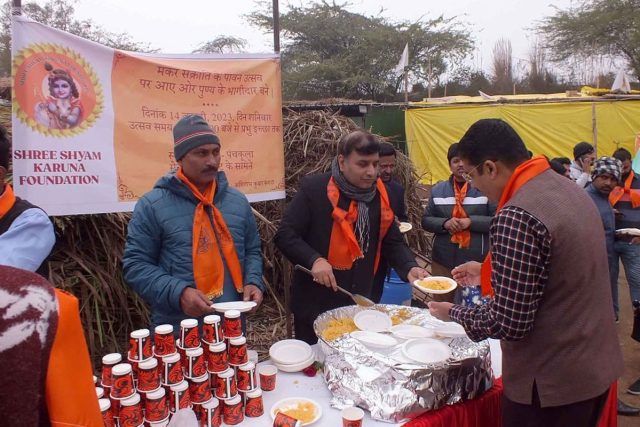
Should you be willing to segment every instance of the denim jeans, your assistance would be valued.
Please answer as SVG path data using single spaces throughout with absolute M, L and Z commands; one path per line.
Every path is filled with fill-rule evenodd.
M 634 244 L 629 244 L 628 242 L 616 241 L 614 246 L 615 252 L 615 263 L 613 261 L 612 276 L 617 278 L 619 274 L 619 262 L 621 259 L 624 269 L 626 278 L 629 285 L 629 289 L 631 301 L 640 300 L 640 245 Z M 617 287 L 612 288 L 614 308 L 617 317 L 618 313 L 618 292 Z

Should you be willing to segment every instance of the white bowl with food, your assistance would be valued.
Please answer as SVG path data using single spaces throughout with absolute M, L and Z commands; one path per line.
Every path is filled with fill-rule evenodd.
M 425 293 L 434 294 L 445 294 L 450 292 L 456 289 L 457 283 L 453 279 L 443 276 L 430 276 L 423 279 L 418 279 L 413 282 L 413 286 L 419 290 Z
M 301 397 L 292 397 L 283 399 L 275 403 L 270 410 L 271 416 L 274 420 L 277 413 L 281 412 L 302 422 L 302 426 L 310 425 L 319 420 L 322 415 L 322 410 L 319 404 L 312 399 Z

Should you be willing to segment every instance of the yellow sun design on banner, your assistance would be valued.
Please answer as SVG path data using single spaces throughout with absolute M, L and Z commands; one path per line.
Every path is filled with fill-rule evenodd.
M 13 109 L 17 117 L 33 130 L 50 137 L 68 137 L 82 133 L 93 125 L 102 112 L 104 100 L 101 84 L 91 65 L 78 53 L 64 46 L 44 43 L 45 44 L 32 44 L 20 50 L 13 59 L 12 70 L 13 85 L 12 89 Z

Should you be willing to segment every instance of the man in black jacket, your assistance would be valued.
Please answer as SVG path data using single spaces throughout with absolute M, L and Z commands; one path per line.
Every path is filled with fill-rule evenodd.
M 311 270 L 314 277 L 296 271 L 293 280 L 292 303 L 296 337 L 309 343 L 318 341 L 313 329 L 313 321 L 322 312 L 354 303 L 343 294 L 335 292 L 337 284 L 351 292 L 370 297 L 374 294 L 373 277 L 379 266 L 380 257 L 384 256 L 403 279 L 414 280 L 424 277 L 427 273 L 417 265 L 398 228 L 385 186 L 378 178 L 379 156 L 379 144 L 373 135 L 363 131 L 355 131 L 343 137 L 339 142 L 338 155 L 333 162 L 331 172 L 306 177 L 301 180 L 298 192 L 286 210 L 279 229 L 275 236 L 275 244 L 292 263 L 301 265 Z
M 379 164 L 380 178 L 386 186 L 389 196 L 391 206 L 399 222 L 407 222 L 408 220 L 405 198 L 405 190 L 403 186 L 392 178 L 395 169 L 397 153 L 395 148 L 391 143 L 384 142 L 380 144 L 380 160 Z

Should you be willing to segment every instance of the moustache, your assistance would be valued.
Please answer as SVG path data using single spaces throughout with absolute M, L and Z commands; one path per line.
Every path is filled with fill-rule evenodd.
M 213 167 L 209 167 L 204 169 L 200 172 L 202 173 L 217 172 L 218 168 Z

